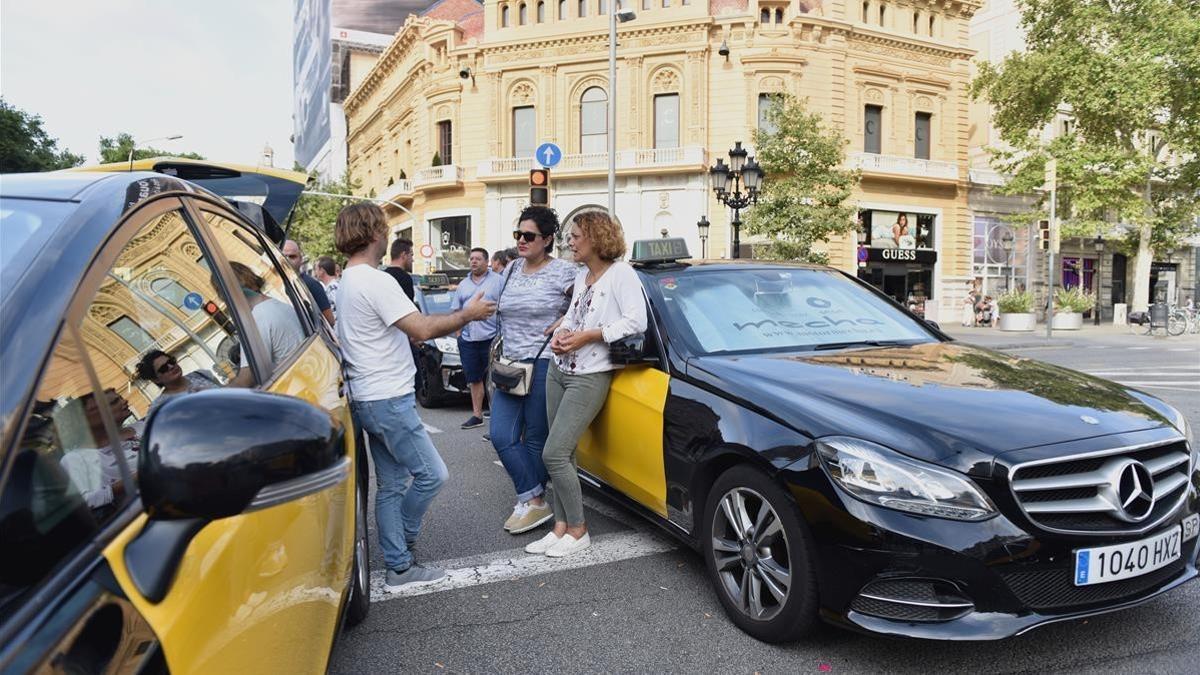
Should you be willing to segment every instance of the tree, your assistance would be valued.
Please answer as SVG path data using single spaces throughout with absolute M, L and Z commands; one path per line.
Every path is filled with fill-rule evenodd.
M 1033 193 L 1043 186 L 1046 164 L 1052 158 L 1057 166 L 1058 212 L 1065 236 L 1111 235 L 1114 221 L 1126 226 L 1121 234 L 1124 247 L 1137 251 L 1131 309 L 1145 310 L 1153 251 L 1174 247 L 1196 231 L 1200 185 L 1200 94 L 1195 85 L 1200 78 L 1200 15 L 1196 0 L 1022 0 L 1022 20 L 1028 49 L 1008 56 L 998 65 L 983 63 L 972 87 L 973 96 L 986 98 L 994 108 L 994 123 L 1006 148 L 994 150 L 993 167 L 1012 176 L 1002 193 Z M 1061 111 L 1069 111 L 1075 127 L 1069 134 L 1045 133 Z M 1027 219 L 1045 218 L 1049 194 L 1038 194 L 1038 211 Z
M 58 141 L 45 131 L 40 116 L 30 114 L 12 105 L 0 97 L 0 173 L 35 172 L 64 169 L 80 165 L 84 160 L 83 156 L 74 154 L 65 149 L 59 150 L 57 145 Z
M 351 196 L 361 185 L 347 174 L 340 179 L 332 180 L 323 180 L 315 171 L 310 181 L 314 191 L 350 196 L 353 198 L 344 200 L 336 198 L 305 194 L 301 196 L 292 213 L 288 236 L 300 243 L 310 261 L 327 254 L 341 264 L 346 258 L 337 251 L 334 242 L 334 226 L 338 214 L 343 207 L 357 199 Z
M 829 261 L 826 253 L 814 250 L 814 245 L 836 234 L 850 231 L 855 227 L 854 206 L 848 202 L 859 180 L 859 171 L 843 170 L 844 149 L 848 142 L 839 132 L 825 129 L 820 115 L 809 113 L 799 99 L 785 95 L 772 104 L 766 113 L 767 129 L 757 130 L 754 135 L 758 161 L 766 172 L 758 205 L 751 208 L 747 221 L 747 232 L 768 235 L 773 239 L 765 257 L 823 263 Z
M 102 163 L 128 162 L 130 149 L 134 147 L 135 139 L 131 134 L 122 132 L 117 134 L 113 137 L 100 137 L 99 148 L 100 159 Z M 137 147 L 133 155 L 133 159 L 137 160 L 156 157 L 175 157 L 202 160 L 206 158 L 201 155 L 193 152 L 177 152 L 161 150 L 151 147 Z

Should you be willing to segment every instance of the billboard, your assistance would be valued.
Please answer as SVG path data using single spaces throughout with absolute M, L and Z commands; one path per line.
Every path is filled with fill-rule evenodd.
M 435 3 L 431 0 L 332 0 L 332 25 L 336 28 L 389 35 L 394 35 L 404 23 L 410 14 L 419 14 Z
M 331 138 L 329 95 L 332 75 L 331 52 L 331 0 L 296 0 L 293 27 L 293 68 L 294 90 L 293 117 L 294 130 L 293 143 L 296 162 L 307 168 Z

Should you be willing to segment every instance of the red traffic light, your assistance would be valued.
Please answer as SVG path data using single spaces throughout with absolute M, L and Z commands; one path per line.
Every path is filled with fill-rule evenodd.
M 530 186 L 530 205 L 547 206 L 549 203 L 549 169 L 532 169 L 530 172 L 529 182 Z
M 547 187 L 549 182 L 549 169 L 530 169 L 529 183 L 531 187 Z
M 218 305 L 214 301 L 208 300 L 204 305 L 204 310 L 207 314 L 211 315 L 215 315 L 220 310 Z

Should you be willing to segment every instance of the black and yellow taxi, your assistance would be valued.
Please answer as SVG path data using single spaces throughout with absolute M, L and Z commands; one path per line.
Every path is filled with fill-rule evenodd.
M 819 619 L 873 634 L 939 639 L 1000 639 L 1049 623 L 1123 609 L 1168 592 L 1197 577 L 1200 472 L 1186 419 L 1168 404 L 1136 389 L 1056 366 L 958 343 L 855 277 L 827 267 L 753 261 L 689 261 L 683 240 L 635 241 L 632 259 L 645 289 L 651 320 L 647 333 L 612 345 L 613 361 L 625 365 L 614 377 L 607 403 L 582 440 L 577 455 L 582 481 L 628 505 L 702 553 L 711 582 L 729 617 L 748 634 L 768 642 L 805 636 Z
M 87 171 L 0 176 L 0 568 L 0 672 L 323 672 L 340 626 L 363 620 L 369 608 L 365 462 L 353 430 L 338 349 L 306 290 L 277 250 L 280 223 L 306 183 L 304 174 L 164 159 Z
M 415 396 L 420 405 L 426 408 L 434 408 L 469 400 L 469 390 L 465 378 L 456 338 L 452 336 L 444 336 L 427 340 L 416 345 L 414 352 L 415 362 L 418 372 L 415 384 Z M 414 275 L 414 301 L 420 311 L 425 314 L 450 313 L 456 285 L 445 271 L 421 275 Z

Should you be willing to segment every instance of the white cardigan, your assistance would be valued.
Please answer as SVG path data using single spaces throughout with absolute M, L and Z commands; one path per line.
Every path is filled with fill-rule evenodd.
M 574 352 L 555 356 L 555 363 L 562 372 L 570 374 L 585 374 L 609 371 L 614 369 L 609 356 L 609 344 L 631 335 L 644 332 L 648 324 L 646 302 L 641 282 L 631 266 L 624 262 L 614 262 L 593 285 L 589 294 L 586 279 L 588 272 L 586 267 L 580 270 L 576 277 L 571 302 L 559 328 L 574 331 L 600 329 L 603 335 L 603 343 L 591 343 Z M 590 299 L 590 304 L 579 306 Z

